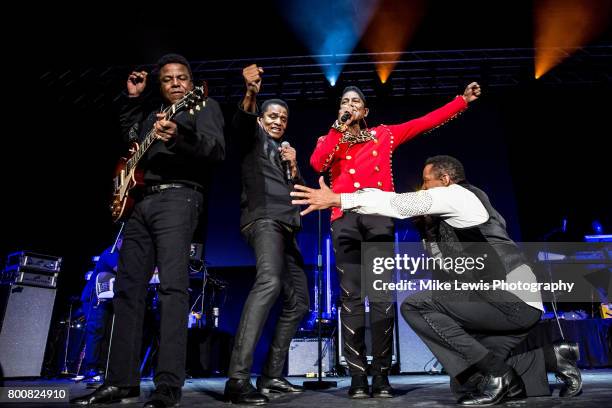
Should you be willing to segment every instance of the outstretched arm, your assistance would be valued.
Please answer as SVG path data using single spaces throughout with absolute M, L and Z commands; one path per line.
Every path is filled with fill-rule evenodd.
M 292 204 L 299 205 L 309 205 L 306 209 L 301 212 L 302 216 L 314 211 L 325 209 L 332 207 L 341 207 L 345 212 L 349 210 L 363 214 L 370 214 L 387 216 L 397 218 L 406 218 L 410 216 L 419 215 L 418 213 L 405 215 L 401 208 L 391 205 L 391 200 L 397 196 L 414 195 L 418 193 L 397 194 L 390 192 L 385 192 L 378 190 L 361 190 L 355 193 L 345 194 L 334 193 L 325 183 L 323 177 L 319 177 L 319 189 L 315 189 L 299 185 L 294 186 L 295 191 L 290 193 L 290 195 L 299 199 L 292 200 Z M 412 197 L 418 201 L 421 201 L 420 211 L 424 213 L 431 207 L 431 200 L 429 197 L 429 206 L 427 197 Z
M 432 111 L 425 115 L 401 124 L 388 126 L 395 138 L 395 147 L 408 141 L 419 134 L 430 131 L 442 125 L 451 120 L 467 109 L 467 105 L 480 97 L 481 91 L 480 86 L 475 82 L 468 84 L 463 95 L 457 96 L 454 100 L 439 108 Z
M 373 189 L 360 190 L 355 193 L 347 193 L 337 194 L 330 190 L 321 177 L 319 181 L 320 189 L 314 189 L 299 185 L 294 186 L 296 191 L 289 194 L 299 199 L 292 200 L 292 204 L 309 206 L 300 214 L 305 215 L 313 211 L 334 207 L 341 207 L 343 211 L 352 211 L 356 213 L 386 216 L 401 219 L 424 215 L 438 215 L 453 219 L 454 224 L 464 227 L 476 225 L 486 222 L 489 216 L 484 206 L 472 192 L 456 184 L 448 187 L 441 187 L 415 192 L 400 194 Z

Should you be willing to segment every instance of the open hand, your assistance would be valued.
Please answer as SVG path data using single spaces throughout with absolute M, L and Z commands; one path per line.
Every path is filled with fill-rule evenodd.
M 297 205 L 310 205 L 300 213 L 302 216 L 307 214 L 316 210 L 326 209 L 333 206 L 337 207 L 341 206 L 340 194 L 334 193 L 325 183 L 322 175 L 319 180 L 320 189 L 315 189 L 299 185 L 295 185 L 293 189 L 297 190 L 290 193 L 291 197 L 298 197 L 302 199 L 292 200 L 292 204 Z

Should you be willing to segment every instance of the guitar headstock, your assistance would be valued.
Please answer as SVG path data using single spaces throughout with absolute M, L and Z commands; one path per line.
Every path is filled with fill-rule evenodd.
M 182 101 L 184 104 L 183 108 L 189 110 L 190 114 L 194 114 L 194 109 L 199 111 L 201 109 L 200 106 L 205 106 L 205 102 L 208 96 L 208 89 L 207 84 L 204 80 L 203 85 L 194 87 L 194 89 L 186 94 L 179 103 Z
M 208 97 L 208 89 L 205 81 L 201 86 L 197 86 L 192 90 L 187 93 L 178 101 L 166 109 L 166 119 L 170 119 L 183 110 L 188 110 L 190 114 L 194 114 L 194 109 L 199 110 L 206 104 L 206 100 Z

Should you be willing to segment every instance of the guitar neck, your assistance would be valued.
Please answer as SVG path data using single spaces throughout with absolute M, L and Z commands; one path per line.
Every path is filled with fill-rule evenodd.
M 136 151 L 128 161 L 126 167 L 126 172 L 129 174 L 131 170 L 136 168 L 140 160 L 144 155 L 152 144 L 157 140 L 155 130 L 153 127 L 148 133 L 144 140 L 140 143 L 138 148 Z M 165 119 L 167 120 L 174 116 L 170 114 L 172 106 L 161 111 L 165 114 Z
M 205 101 L 207 97 L 207 86 L 205 82 L 202 86 L 196 87 L 186 95 L 179 101 L 166 108 L 162 112 L 165 120 L 170 120 L 183 110 L 191 108 L 201 101 Z M 140 144 L 138 148 L 127 162 L 126 167 L 127 175 L 136 168 L 140 159 L 142 158 L 149 148 L 157 139 L 154 128 L 148 132 L 148 133 L 144 140 Z
M 132 169 L 136 167 L 139 161 L 144 155 L 152 144 L 157 140 L 156 138 L 155 131 L 151 130 L 147 135 L 134 154 L 128 161 L 127 165 L 127 169 L 128 173 Z

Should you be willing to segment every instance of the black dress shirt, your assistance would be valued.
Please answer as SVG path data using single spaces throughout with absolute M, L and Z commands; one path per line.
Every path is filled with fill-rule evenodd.
M 212 166 L 216 163 L 223 160 L 225 156 L 225 141 L 223 132 L 224 120 L 220 107 L 215 100 L 208 98 L 204 107 L 199 110 L 195 110 L 193 115 L 185 111 L 179 113 L 172 119 L 177 125 L 177 135 L 167 142 L 157 141 L 150 146 L 145 156 L 141 159 L 139 166 L 144 172 L 144 180 L 146 186 L 168 183 L 179 183 L 194 184 L 205 189 L 208 187 Z M 125 141 L 142 141 L 151 129 L 156 120 L 155 111 L 151 112 L 150 107 L 144 97 L 129 98 L 124 94 L 120 103 L 120 125 Z
M 233 124 L 236 134 L 236 141 L 239 146 L 241 158 L 242 188 L 241 201 L 241 228 L 260 218 L 269 218 L 280 222 L 289 227 L 297 229 L 301 227 L 300 208 L 291 204 L 292 197 L 288 194 L 293 190 L 293 184 L 304 184 L 299 169 L 294 180 L 288 181 L 282 166 L 279 148 L 282 141 L 273 139 L 268 133 L 261 128 L 257 122 L 258 114 L 246 112 L 240 106 L 233 119 Z

